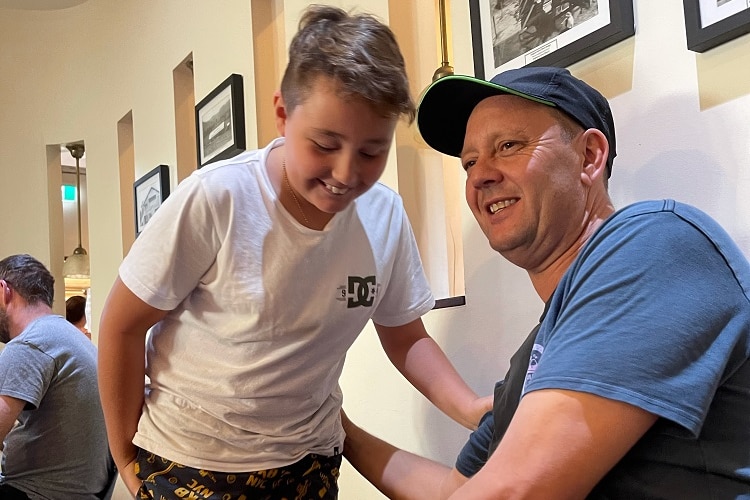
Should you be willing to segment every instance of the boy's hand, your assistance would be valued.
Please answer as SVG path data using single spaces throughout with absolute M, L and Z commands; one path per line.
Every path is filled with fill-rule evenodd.
M 140 479 L 137 476 L 135 470 L 136 458 L 135 458 L 127 464 L 123 469 L 119 469 L 118 471 L 123 482 L 127 488 L 130 493 L 135 497 L 142 483 Z
M 485 397 L 480 397 L 474 400 L 470 412 L 472 425 L 471 429 L 475 431 L 481 419 L 488 411 L 492 411 L 493 407 L 494 398 L 493 394 Z

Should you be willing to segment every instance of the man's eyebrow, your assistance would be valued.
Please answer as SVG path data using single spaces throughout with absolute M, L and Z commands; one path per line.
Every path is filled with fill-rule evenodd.
M 459 159 L 463 158 L 464 155 L 471 153 L 476 151 L 476 148 L 472 146 L 473 147 L 463 148 L 459 153 Z

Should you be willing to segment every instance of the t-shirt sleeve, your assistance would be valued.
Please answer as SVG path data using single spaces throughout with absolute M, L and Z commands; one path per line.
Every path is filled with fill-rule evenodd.
M 434 298 L 426 278 L 412 229 L 400 198 L 396 197 L 393 203 L 391 217 L 398 225 L 400 232 L 396 233 L 398 238 L 398 251 L 394 259 L 389 281 L 382 300 L 373 316 L 373 320 L 378 324 L 389 327 L 404 325 L 419 318 L 431 310 L 435 303 Z
M 547 320 L 540 330 L 535 349 L 542 355 L 523 392 L 552 388 L 586 392 L 631 404 L 676 423 L 695 435 L 699 433 L 713 396 L 725 373 L 743 323 L 733 326 L 732 320 L 748 303 L 724 255 L 717 248 L 716 243 L 694 224 L 669 211 L 624 220 L 604 227 L 603 233 L 596 236 L 596 243 L 587 245 L 552 297 Z
M 492 411 L 485 414 L 480 421 L 476 430 L 471 433 L 468 440 L 459 453 L 456 460 L 455 466 L 458 471 L 466 477 L 471 477 L 479 471 L 484 465 L 488 458 L 488 452 L 494 430 Z
M 37 409 L 50 385 L 55 373 L 55 360 L 32 344 L 16 340 L 8 343 L 5 348 L 0 354 L 0 395 L 9 396 L 27 402 L 27 409 Z
M 119 269 L 120 278 L 127 287 L 142 300 L 157 309 L 172 310 L 192 291 L 214 262 L 220 245 L 220 238 L 209 198 L 199 176 L 190 176 L 182 182 L 157 210 L 135 242 Z

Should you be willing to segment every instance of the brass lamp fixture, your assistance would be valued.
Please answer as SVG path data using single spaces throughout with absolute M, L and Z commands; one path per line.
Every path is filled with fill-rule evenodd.
M 440 67 L 433 73 L 432 81 L 435 81 L 445 76 L 452 75 L 454 74 L 454 68 L 449 63 L 448 57 L 447 36 L 447 25 L 445 0 L 439 0 L 440 39 L 441 43 L 442 62 Z
M 70 152 L 76 161 L 76 189 L 77 211 L 78 245 L 73 252 L 73 254 L 67 257 L 63 265 L 63 276 L 66 278 L 76 278 L 78 279 L 90 277 L 90 264 L 89 257 L 86 250 L 82 247 L 81 228 L 81 200 L 80 177 L 80 158 L 84 156 L 85 149 L 83 144 L 67 144 L 66 147 Z

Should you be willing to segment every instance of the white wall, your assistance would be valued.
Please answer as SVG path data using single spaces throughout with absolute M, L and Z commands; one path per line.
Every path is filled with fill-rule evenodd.
M 198 101 L 230 73 L 241 73 L 245 79 L 247 147 L 255 147 L 256 131 L 250 0 L 128 0 L 97 0 L 57 12 L 0 11 L 0 174 L 4 212 L 0 220 L 0 256 L 26 251 L 40 257 L 60 276 L 63 252 L 54 241 L 63 217 L 50 208 L 46 146 L 80 140 L 87 142 L 89 221 L 94 326 L 122 255 L 116 122 L 132 109 L 136 178 L 161 163 L 175 165 L 172 70 L 192 51 L 195 62 L 195 96 Z M 636 0 L 636 36 L 571 67 L 572 71 L 598 88 L 611 100 L 618 133 L 618 153 L 610 189 L 617 206 L 643 198 L 670 197 L 693 203 L 718 219 L 750 255 L 750 118 L 750 38 L 746 36 L 700 55 L 686 50 L 682 0 Z M 536 321 L 543 308 L 523 272 L 506 263 L 489 248 L 466 206 L 461 208 L 467 306 L 431 312 L 425 319 L 429 329 L 470 384 L 483 395 L 489 393 L 495 380 L 504 374 L 509 356 Z M 430 406 L 389 364 L 369 327 L 351 350 L 342 381 L 347 412 L 364 427 L 408 449 L 451 464 L 467 433 Z M 434 0 L 395 1 L 362 0 L 340 4 L 374 12 L 385 18 L 409 5 L 415 16 L 394 18 L 407 59 L 415 93 L 426 86 L 440 60 L 436 40 L 422 35 L 436 25 Z M 450 1 L 452 32 L 452 64 L 458 73 L 472 73 L 468 1 Z M 373 499 L 383 497 L 345 465 L 341 481 L 342 498 Z M 298 11 L 308 2 L 274 0 L 279 7 L 281 30 L 288 41 L 296 25 Z M 398 161 L 418 156 L 420 146 L 415 128 L 400 130 L 402 142 L 415 138 Z M 444 159 L 445 168 L 459 168 L 456 160 Z M 392 170 L 387 181 L 399 185 Z

